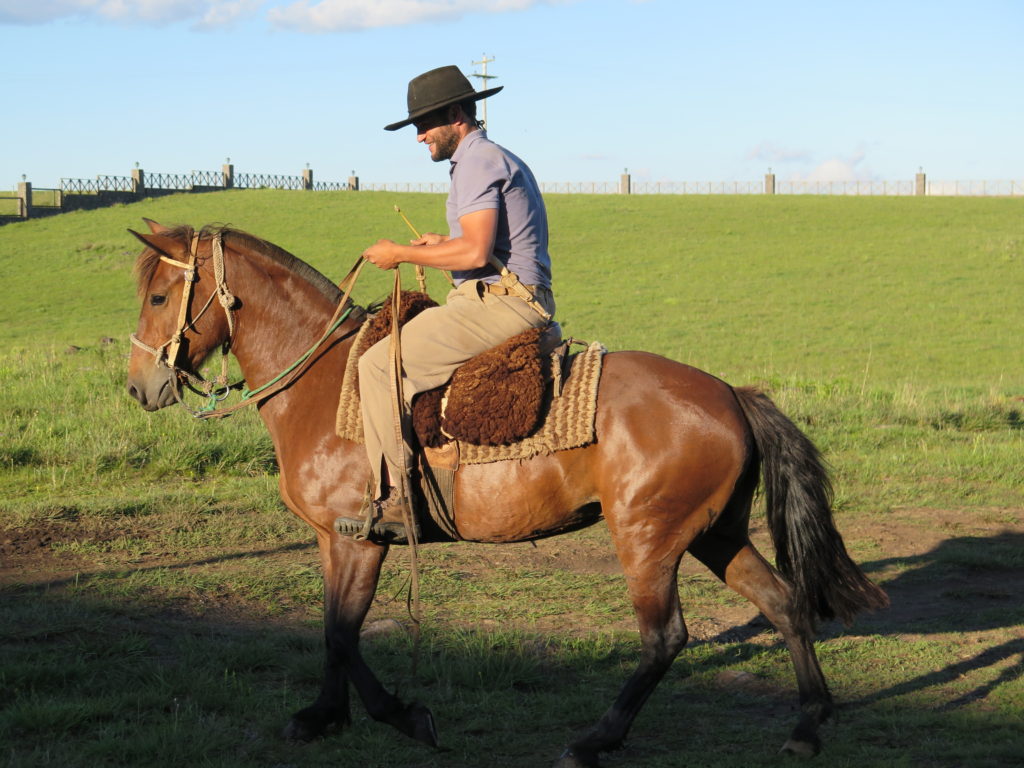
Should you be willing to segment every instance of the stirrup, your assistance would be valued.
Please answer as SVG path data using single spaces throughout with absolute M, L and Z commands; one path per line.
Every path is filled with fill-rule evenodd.
M 350 536 L 357 540 L 370 540 L 392 544 L 406 544 L 410 541 L 404 521 L 384 521 L 378 503 L 369 502 L 363 506 L 364 518 L 339 517 L 335 520 L 333 526 L 334 530 L 341 535 Z M 420 537 L 420 526 L 410 500 L 416 538 Z M 391 503 L 398 505 L 398 499 Z

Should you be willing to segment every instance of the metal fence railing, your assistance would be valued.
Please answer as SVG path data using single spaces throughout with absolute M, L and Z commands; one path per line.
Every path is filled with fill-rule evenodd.
M 915 184 L 911 181 L 884 182 L 879 181 L 780 181 L 776 183 L 775 194 L 804 195 L 900 196 L 911 196 L 915 194 Z
M 225 185 L 225 177 L 223 172 L 217 171 L 199 171 L 193 170 L 191 173 L 191 183 L 192 187 L 206 187 L 223 188 Z
M 377 183 L 364 184 L 360 181 L 360 189 L 366 191 L 407 192 L 447 193 L 449 187 L 448 183 Z
M 763 194 L 765 190 L 764 182 L 632 182 L 629 187 L 632 194 L 725 195 L 738 195 Z
M 23 201 L 19 196 L 15 195 L 0 194 L 0 217 L 22 217 L 24 213 L 23 206 Z
M 543 182 L 540 185 L 542 193 L 549 194 L 617 194 L 622 191 L 619 183 L 610 182 Z
M 60 209 L 63 205 L 63 193 L 61 189 L 32 187 L 32 208 L 39 208 Z
M 121 192 L 131 192 L 135 190 L 133 181 L 131 177 L 107 175 L 98 175 L 95 179 L 61 178 L 59 190 L 63 193 L 70 194 L 94 194 L 100 192 L 114 191 Z
M 290 176 L 269 174 L 243 173 L 234 175 L 234 184 L 235 188 L 258 189 L 264 188 L 269 189 L 296 190 L 304 189 L 304 179 L 300 176 Z
M 361 183 L 354 171 L 348 182 L 313 181 L 313 171 L 307 166 L 300 176 L 235 172 L 230 162 L 219 171 L 194 170 L 186 174 L 148 173 L 137 167 L 130 176 L 98 175 L 95 179 L 61 178 L 59 188 L 37 188 L 26 182 L 18 185 L 18 194 L 0 193 L 0 217 L 4 222 L 36 215 L 35 210 L 43 215 L 122 202 L 175 192 L 208 191 L 230 188 L 249 189 L 311 190 L 323 192 L 364 191 L 445 194 L 449 189 L 449 182 L 407 182 Z M 924 171 L 919 171 L 913 180 L 891 181 L 822 181 L 777 179 L 770 171 L 761 181 L 698 182 L 646 181 L 633 180 L 627 171 L 616 181 L 580 182 L 546 182 L 539 185 L 545 194 L 731 195 L 907 196 L 1024 197 L 1024 180 L 942 181 L 927 180 Z
M 927 183 L 927 195 L 932 196 L 994 196 L 1009 197 L 1024 196 L 1024 180 L 1002 180 L 1000 181 L 933 181 Z
M 190 190 L 193 186 L 192 178 L 191 174 L 149 173 L 147 172 L 145 176 L 145 186 L 149 189 L 172 190 L 178 190 L 183 191 Z

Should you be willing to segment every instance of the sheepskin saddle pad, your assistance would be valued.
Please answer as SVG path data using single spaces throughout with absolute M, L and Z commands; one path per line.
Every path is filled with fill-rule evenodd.
M 457 370 L 447 386 L 417 395 L 413 402 L 413 428 L 420 445 L 426 448 L 439 448 L 454 440 L 459 444 L 462 463 L 481 463 L 507 458 L 508 447 L 541 432 L 546 416 L 552 409 L 552 377 L 560 381 L 565 362 L 555 351 L 559 344 L 560 334 L 556 325 L 526 331 L 475 357 Z M 344 438 L 363 443 L 358 393 L 358 358 L 374 344 L 389 335 L 391 327 L 391 309 L 389 303 L 366 321 L 354 341 L 344 375 L 337 419 L 337 433 Z M 403 324 L 423 310 L 437 305 L 426 293 L 403 292 L 399 323 Z M 547 436 L 538 450 L 527 450 L 530 456 L 558 449 Z M 594 390 L 588 396 L 596 401 L 596 372 L 586 388 Z M 592 412 L 588 435 L 592 437 Z M 580 438 L 574 436 L 575 444 L 582 444 Z

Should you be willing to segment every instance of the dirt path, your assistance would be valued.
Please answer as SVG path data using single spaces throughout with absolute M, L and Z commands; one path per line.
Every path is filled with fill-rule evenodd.
M 868 575 L 885 585 L 893 604 L 888 611 L 859 620 L 854 630 L 864 633 L 970 632 L 1008 629 L 990 615 L 1003 607 L 1018 607 L 1024 590 L 1024 509 L 962 510 L 896 509 L 885 517 L 861 515 L 838 521 L 851 549 Z M 133 531 L 97 529 L 85 535 L 79 526 L 58 520 L 38 526 L 0 532 L 0 585 L 58 585 L 101 569 L 140 570 L 181 567 L 181 558 L 161 553 L 155 532 L 153 551 L 130 556 L 106 552 L 99 566 L 96 555 L 75 551 L 70 542 L 98 544 L 119 536 L 146 537 L 144 525 Z M 529 544 L 495 546 L 451 545 L 445 549 L 442 567 L 465 573 L 467 578 L 498 569 L 526 569 L 539 571 L 610 575 L 621 572 L 603 525 L 579 533 Z M 766 632 L 767 626 L 749 602 L 735 601 L 703 601 L 696 611 L 684 601 L 683 610 L 694 641 L 753 639 Z M 297 563 L 319 567 L 313 545 L 298 540 L 275 547 L 253 547 L 230 554 L 193 552 L 189 566 L 217 563 L 218 568 L 240 567 L 244 558 L 259 556 L 266 566 L 295 567 Z M 206 617 L 268 620 L 230 597 L 208 595 L 201 610 Z M 578 630 L 607 629 L 633 630 L 633 620 L 628 616 L 588 628 L 586 618 L 575 617 Z M 682 579 L 713 581 L 706 569 L 687 556 L 681 569 Z M 753 526 L 752 537 L 762 553 L 772 553 L 763 527 Z M 295 611 L 283 610 L 271 620 L 287 622 L 295 618 Z

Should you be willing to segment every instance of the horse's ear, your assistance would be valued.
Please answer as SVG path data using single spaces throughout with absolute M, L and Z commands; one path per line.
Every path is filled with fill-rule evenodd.
M 164 234 L 170 231 L 170 228 L 165 226 L 154 220 L 144 217 L 143 220 L 153 234 Z
M 182 244 L 178 239 L 162 234 L 153 234 L 147 235 L 128 229 L 128 231 L 145 245 L 162 254 L 171 258 L 176 258 L 182 248 Z

